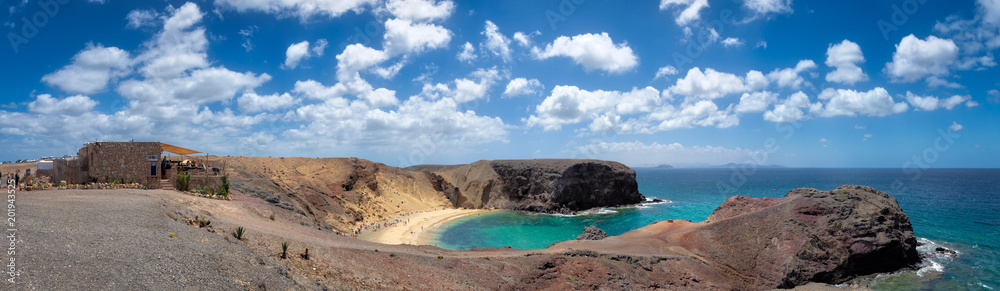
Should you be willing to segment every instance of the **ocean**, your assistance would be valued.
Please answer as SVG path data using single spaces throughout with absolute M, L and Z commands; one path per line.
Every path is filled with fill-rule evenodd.
M 1000 287 L 1000 175 L 1000 169 L 930 169 L 922 170 L 882 169 L 789 169 L 785 168 L 737 169 L 663 169 L 638 168 L 636 172 L 640 192 L 649 198 L 659 198 L 671 202 L 633 207 L 600 209 L 573 216 L 532 214 L 508 211 L 493 212 L 455 220 L 442 226 L 431 235 L 433 243 L 442 248 L 455 250 L 508 246 L 519 249 L 545 248 L 555 242 L 573 239 L 587 226 L 594 225 L 604 230 L 610 235 L 617 235 L 664 219 L 683 219 L 697 222 L 705 220 L 720 203 L 730 196 L 741 195 L 756 197 L 782 197 L 790 190 L 803 187 L 830 190 L 845 184 L 867 185 L 886 192 L 895 197 L 912 223 L 915 235 L 926 245 L 920 248 L 921 253 L 931 255 L 918 271 L 909 271 L 864 278 L 864 283 L 877 290 L 991 290 Z M 941 246 L 958 251 L 957 257 L 933 256 L 933 248 Z

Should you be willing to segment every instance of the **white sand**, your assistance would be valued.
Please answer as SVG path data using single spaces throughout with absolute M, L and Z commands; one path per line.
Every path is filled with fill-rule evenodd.
M 439 228 L 444 222 L 469 215 L 491 211 L 490 210 L 468 209 L 441 209 L 415 213 L 402 217 L 399 221 L 409 220 L 408 224 L 401 222 L 394 226 L 389 227 L 385 227 L 376 232 L 368 230 L 362 232 L 357 238 L 369 241 L 387 244 L 401 244 L 420 245 L 428 243 L 424 232 Z

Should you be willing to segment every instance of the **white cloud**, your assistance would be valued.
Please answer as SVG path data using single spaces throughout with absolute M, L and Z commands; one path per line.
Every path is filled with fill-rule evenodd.
M 309 41 L 301 41 L 303 42 L 296 43 L 289 46 L 286 51 L 286 59 L 284 63 L 285 66 L 291 69 L 295 69 L 300 61 L 305 58 L 308 58 L 310 55 L 309 47 L 310 45 Z
M 960 131 L 965 128 L 964 127 L 964 126 L 953 121 L 953 122 L 949 127 L 950 130 L 954 132 Z
M 791 5 L 792 0 L 744 0 L 744 7 L 758 14 L 764 15 L 769 14 L 773 14 L 788 13 L 792 12 Z
M 821 92 L 818 97 L 821 100 L 826 100 L 825 104 L 815 103 L 810 109 L 810 113 L 823 117 L 846 116 L 855 116 L 859 114 L 870 116 L 885 116 L 905 112 L 908 108 L 905 102 L 896 103 L 890 95 L 884 88 L 877 87 L 873 89 L 865 92 L 845 89 L 836 89 L 828 88 Z
M 728 128 L 739 124 L 739 118 L 733 112 L 733 105 L 729 105 L 726 109 L 721 110 L 715 103 L 709 100 L 701 100 L 694 102 L 685 101 L 681 104 L 679 109 L 669 104 L 656 108 L 647 116 L 633 124 L 627 123 L 628 127 L 623 128 L 624 132 L 654 133 L 658 131 L 665 131 L 698 126 L 707 127 Z
M 859 45 L 846 39 L 837 44 L 832 44 L 828 47 L 827 54 L 826 65 L 836 69 L 826 75 L 826 81 L 852 85 L 858 82 L 868 80 L 868 77 L 858 65 L 866 61 Z
M 693 166 L 748 162 L 751 154 L 761 154 L 750 150 L 739 148 L 730 149 L 722 147 L 706 146 L 685 146 L 679 143 L 665 144 L 654 142 L 649 145 L 635 140 L 635 142 L 599 142 L 576 147 L 576 151 L 591 158 L 613 160 L 632 166 L 648 166 L 662 164 L 670 164 L 674 166 Z
M 978 0 L 975 18 L 969 19 L 962 19 L 957 15 L 949 16 L 942 22 L 936 23 L 934 27 L 935 32 L 952 40 L 959 46 L 961 55 L 955 67 L 962 70 L 981 69 L 996 66 L 992 51 L 1000 47 L 1000 2 L 993 0 Z
M 328 41 L 325 39 L 320 38 L 316 41 L 314 45 L 311 49 L 312 52 L 315 56 L 320 57 L 324 55 L 325 51 L 325 49 L 328 45 Z
M 821 138 L 819 141 L 822 143 L 828 143 L 831 141 L 826 138 Z
M 767 42 L 763 40 L 761 40 L 757 42 L 755 46 L 755 50 L 757 48 L 761 48 L 766 49 L 767 47 Z
M 239 12 L 258 11 L 276 15 L 282 17 L 294 16 L 299 18 L 303 22 L 314 16 L 326 16 L 331 18 L 335 18 L 349 11 L 361 12 L 368 5 L 377 2 L 373 0 L 341 0 L 337 1 L 319 0 L 215 0 L 214 4 L 218 7 L 233 9 Z
M 751 91 L 762 90 L 768 87 L 769 83 L 768 79 L 762 72 L 754 70 L 750 70 L 747 74 L 745 79 L 746 81 L 746 89 Z
M 707 67 L 703 73 L 700 68 L 696 67 L 689 70 L 686 76 L 677 80 L 676 84 L 669 88 L 670 92 L 676 94 L 694 98 L 711 99 L 719 98 L 733 93 L 737 93 L 746 91 L 746 87 L 741 77 L 732 74 L 719 72 Z
M 869 139 L 873 137 L 873 134 L 867 133 L 863 135 L 863 141 L 867 141 Z
M 868 127 L 861 125 L 857 125 L 857 124 L 853 127 L 856 129 L 865 129 Z
M 351 81 L 358 77 L 358 72 L 366 70 L 390 58 L 385 52 L 367 47 L 361 44 L 351 44 L 346 47 L 342 53 L 336 56 L 337 61 L 337 72 L 338 80 L 342 82 Z
M 796 89 L 799 89 L 802 84 L 811 85 L 799 74 L 815 68 L 818 66 L 811 60 L 800 60 L 794 68 L 775 69 L 775 70 L 767 74 L 767 78 L 781 87 Z
M 907 91 L 906 94 L 906 100 L 916 108 L 925 111 L 933 111 L 939 108 L 943 108 L 950 110 L 966 101 L 972 102 L 970 97 L 957 95 L 944 99 L 940 99 L 933 96 L 919 96 Z
M 433 0 L 429 1 L 425 0 L 391 0 L 385 5 L 389 12 L 399 18 L 417 21 L 432 21 L 447 18 L 454 11 L 455 5 L 452 1 L 440 1 L 435 4 Z
M 265 95 L 259 95 L 253 92 L 246 92 L 238 98 L 238 106 L 240 111 L 246 113 L 253 113 L 265 111 L 272 111 L 289 107 L 297 103 L 298 101 L 288 93 Z
M 467 42 L 462 46 L 462 51 L 457 55 L 457 59 L 461 61 L 468 62 L 470 62 L 476 59 L 477 57 L 474 46 L 471 43 Z
M 793 94 L 779 104 L 776 104 L 772 110 L 765 112 L 763 118 L 768 121 L 780 123 L 795 122 L 806 118 L 805 112 L 801 108 L 810 107 L 810 103 L 807 95 L 800 91 Z
M 563 125 L 580 123 L 589 120 L 595 119 L 602 115 L 625 115 L 651 111 L 660 104 L 660 92 L 653 87 L 635 88 L 631 92 L 605 91 L 601 90 L 593 91 L 582 90 L 575 86 L 556 86 L 548 96 L 537 106 L 535 114 L 525 120 L 528 127 L 540 126 L 547 131 L 560 129 Z
M 533 32 L 535 33 L 530 34 L 526 34 L 522 32 L 519 31 L 514 33 L 513 38 L 520 46 L 527 48 L 532 46 L 531 34 L 532 35 L 538 35 L 542 34 L 538 31 Z
M 204 28 L 195 26 L 202 18 L 203 14 L 197 5 L 189 2 L 181 7 L 176 9 L 171 6 L 167 9 L 171 16 L 165 20 L 162 29 L 153 40 L 143 44 L 149 49 L 136 57 L 135 61 L 145 63 L 138 71 L 148 78 L 168 78 L 181 76 L 187 71 L 206 67 L 209 65 L 206 52 L 208 44 Z
M 437 25 L 425 23 L 415 23 L 409 20 L 403 19 L 390 19 L 385 22 L 386 31 L 384 35 L 384 49 L 386 53 L 392 56 L 406 54 L 417 54 L 432 49 L 443 48 L 451 40 L 451 32 L 443 27 Z
M 607 33 L 595 34 L 588 33 L 570 37 L 560 36 L 552 43 L 547 45 L 544 50 L 533 47 L 532 51 L 537 59 L 546 59 L 559 56 L 572 58 L 574 62 L 583 66 L 588 71 L 599 69 L 611 73 L 621 73 L 632 69 L 638 65 L 638 58 L 626 43 L 615 44 Z
M 71 96 L 61 100 L 54 98 L 48 94 L 41 94 L 36 96 L 36 99 L 28 104 L 28 108 L 29 112 L 43 114 L 59 114 L 73 116 L 78 116 L 90 111 L 99 103 L 86 96 L 80 95 Z
M 463 103 L 484 98 L 487 94 L 489 90 L 501 77 L 500 72 L 495 68 L 489 69 L 480 69 L 470 74 L 469 76 L 477 79 L 460 78 L 454 81 L 454 88 L 447 85 L 439 83 L 433 85 L 429 84 L 425 84 L 419 96 L 432 100 L 446 98 L 452 99 L 458 103 Z
M 151 9 L 143 10 L 137 9 L 129 12 L 125 19 L 129 22 L 126 27 L 131 29 L 135 29 L 148 26 L 152 26 L 156 25 L 158 20 L 160 16 L 159 12 Z
M 486 40 L 483 46 L 489 52 L 505 61 L 509 61 L 511 52 L 509 47 L 511 40 L 499 32 L 498 26 L 491 21 L 488 20 L 485 22 L 484 31 L 480 33 L 486 36 Z
M 256 88 L 271 78 L 268 74 L 255 75 L 250 72 L 244 73 L 234 72 L 222 67 L 214 67 L 192 71 L 190 75 L 174 78 L 163 79 L 155 78 L 143 80 L 127 80 L 120 83 L 117 92 L 121 95 L 130 99 L 162 105 L 167 105 L 175 101 L 183 101 L 189 104 L 201 104 L 229 100 L 242 90 Z
M 539 80 L 535 79 L 515 78 L 509 82 L 502 96 L 510 96 L 508 97 L 527 95 L 536 95 L 541 93 L 544 87 Z
M 908 82 L 913 82 L 927 76 L 935 77 L 949 74 L 949 68 L 957 59 L 959 50 L 956 44 L 950 39 L 943 39 L 932 36 L 928 36 L 924 41 L 911 34 L 903 38 L 900 43 L 896 45 L 896 50 L 893 55 L 893 61 L 886 64 L 885 70 L 895 81 Z
M 740 101 L 734 110 L 739 113 L 753 113 L 764 112 L 767 108 L 769 106 L 777 101 L 777 94 L 769 91 L 763 91 L 761 92 L 745 93 L 741 96 Z
M 743 45 L 744 43 L 741 39 L 733 37 L 725 38 L 722 42 L 723 45 L 728 48 L 733 47 L 739 47 Z
M 372 69 L 373 73 L 384 79 L 391 79 L 395 77 L 406 63 L 406 61 L 404 60 L 387 67 L 376 67 Z
M 132 61 L 129 53 L 116 47 L 105 47 L 99 44 L 95 46 L 89 43 L 86 48 L 75 55 L 72 63 L 55 72 L 43 76 L 41 81 L 70 93 L 93 94 L 105 90 L 109 81 L 124 76 L 129 73 Z
M 661 11 L 671 8 L 672 6 L 683 7 L 683 9 L 676 15 L 675 22 L 680 26 L 685 26 L 693 21 L 701 19 L 699 12 L 703 9 L 709 7 L 709 4 L 707 0 L 661 0 L 659 7 Z
M 654 77 L 654 81 L 661 78 L 678 74 L 679 72 L 675 67 L 668 65 L 658 69 Z

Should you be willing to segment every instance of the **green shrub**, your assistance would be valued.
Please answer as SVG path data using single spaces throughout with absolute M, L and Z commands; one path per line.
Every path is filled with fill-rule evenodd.
M 243 235 L 245 231 L 246 230 L 242 227 L 237 227 L 234 231 L 233 233 L 234 237 L 238 239 L 238 240 L 242 240 Z
M 207 186 L 203 186 L 197 190 L 195 192 L 203 194 L 212 195 L 214 195 L 215 194 L 214 189 L 211 188 L 206 185 Z
M 282 251 L 281 258 L 283 259 L 287 258 L 287 249 L 288 247 L 287 242 L 283 242 L 281 245 Z
M 189 191 L 190 189 L 190 184 L 191 176 L 190 174 L 185 172 L 186 173 L 178 173 L 177 175 L 176 182 L 176 186 L 177 190 L 184 191 Z

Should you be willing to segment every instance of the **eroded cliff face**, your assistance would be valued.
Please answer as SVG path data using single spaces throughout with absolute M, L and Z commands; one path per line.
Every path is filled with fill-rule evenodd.
M 457 207 L 478 208 L 491 208 L 551 213 L 565 213 L 599 207 L 635 204 L 644 201 L 645 197 L 639 193 L 634 171 L 626 166 L 616 162 L 592 160 L 544 159 L 540 160 L 511 160 L 479 161 L 471 164 L 458 166 L 423 167 L 415 169 L 433 172 L 436 187 L 446 195 Z
M 708 219 L 700 235 L 712 242 L 699 247 L 705 254 L 739 271 L 757 276 L 766 287 L 790 287 L 812 282 L 839 283 L 859 275 L 894 271 L 914 264 L 920 260 L 916 250 L 917 242 L 908 218 L 893 197 L 883 192 L 867 186 L 846 185 L 830 191 L 802 188 L 791 191 L 781 199 L 738 196 L 727 199 Z

